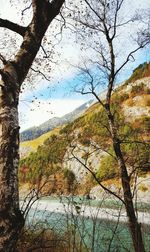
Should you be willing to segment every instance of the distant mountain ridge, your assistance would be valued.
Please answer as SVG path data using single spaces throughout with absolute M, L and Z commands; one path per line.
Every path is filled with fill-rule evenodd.
M 61 117 L 54 117 L 52 118 L 40 125 L 39 126 L 30 128 L 24 131 L 20 134 L 20 138 L 21 142 L 29 140 L 32 140 L 42 135 L 43 134 L 48 132 L 54 129 L 55 128 L 63 125 L 73 121 L 77 118 L 81 116 L 92 103 L 94 103 L 95 99 L 94 99 L 85 103 L 73 111 Z M 146 77 L 150 77 L 150 62 L 145 62 L 141 64 L 136 68 L 134 69 L 132 74 L 129 79 L 126 80 L 121 86 L 124 84 L 125 85 L 127 85 L 129 83 L 134 82 L 137 80 L 139 80 Z M 104 97 L 106 91 L 103 91 L 100 96 L 100 98 Z
M 89 195 L 93 198 L 99 198 L 103 197 L 103 193 L 101 189 L 89 175 L 85 166 L 89 168 L 103 184 L 117 193 L 120 193 L 120 183 L 118 179 L 118 169 L 112 148 L 108 122 L 105 111 L 100 104 L 94 101 L 91 105 L 88 103 L 81 107 L 86 110 L 78 116 L 75 112 L 77 118 L 71 122 L 66 123 L 62 126 L 47 133 L 34 140 L 22 142 L 20 146 L 20 154 L 21 158 L 20 163 L 19 176 L 21 183 L 29 183 L 38 184 L 42 174 L 42 182 L 55 180 L 55 183 L 48 183 L 43 192 L 49 195 L 51 192 L 57 195 L 63 194 L 70 195 L 71 186 L 74 182 L 73 192 L 76 187 L 76 194 Z M 124 83 L 116 88 L 112 95 L 112 99 L 113 109 L 119 130 L 119 136 L 123 139 L 122 146 L 127 164 L 129 168 L 129 173 L 132 174 L 132 169 L 138 166 L 138 174 L 146 174 L 148 180 L 150 176 L 149 147 L 150 111 L 150 75 L 149 77 L 139 78 L 134 82 Z M 140 195 L 145 198 L 150 188 L 150 183 L 146 185 L 144 177 L 142 186 L 139 186 Z M 134 73 L 134 78 L 138 75 Z
M 61 117 L 54 117 L 45 122 L 40 125 L 36 127 L 32 127 L 22 132 L 21 131 L 20 138 L 21 142 L 34 139 L 42 135 L 43 134 L 48 132 L 52 130 L 57 127 L 62 126 L 62 125 L 73 121 L 77 118 L 83 113 L 84 113 L 87 108 L 93 103 L 93 100 L 91 100 L 83 104 L 71 112 Z

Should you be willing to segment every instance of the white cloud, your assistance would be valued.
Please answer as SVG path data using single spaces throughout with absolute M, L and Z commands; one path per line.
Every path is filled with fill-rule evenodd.
M 72 111 L 76 108 L 83 104 L 86 101 L 84 100 L 64 99 L 63 100 L 57 99 L 52 99 L 54 100 L 49 100 L 45 101 L 39 100 L 34 102 L 29 105 L 22 103 L 20 105 L 20 121 L 21 131 L 33 126 L 37 126 L 53 117 L 60 117 Z
M 86 52 L 82 51 L 79 44 L 76 41 L 76 35 L 68 30 L 63 30 L 63 34 L 61 43 L 56 44 L 56 36 L 57 29 L 53 36 L 53 32 L 57 27 L 54 22 L 47 32 L 47 36 L 48 42 L 46 39 L 44 46 L 45 50 L 51 50 L 51 45 L 55 44 L 54 48 L 55 54 L 53 60 L 60 63 L 58 64 L 51 64 L 50 71 L 46 71 L 45 63 L 43 64 L 44 72 L 47 77 L 47 72 L 51 78 L 51 83 L 45 81 L 38 83 L 38 79 L 36 79 L 34 87 L 32 85 L 32 90 L 29 89 L 30 83 L 28 79 L 27 81 L 28 83 L 26 91 L 21 95 L 21 99 L 31 99 L 31 93 L 41 92 L 45 89 L 50 85 L 53 85 L 58 82 L 63 82 L 63 80 L 75 77 L 77 70 L 70 66 L 68 63 L 69 61 L 73 65 L 79 65 L 77 64 L 83 62 L 81 61 L 87 57 L 91 58 L 91 54 L 88 50 L 88 55 L 86 55 Z M 84 103 L 84 100 L 79 98 L 78 100 L 70 99 L 71 100 L 65 99 L 61 100 L 57 99 L 50 101 L 51 103 L 50 105 L 48 101 L 39 101 L 31 103 L 24 102 L 20 104 L 20 109 L 19 107 L 21 117 L 20 122 L 22 130 L 26 128 L 30 127 L 34 125 L 38 125 L 54 116 L 61 116 L 69 112 Z M 14 0 L 12 1 L 17 5 L 12 8 L 10 5 L 10 0 L 0 0 L 1 6 L 0 14 L 2 18 L 7 18 L 18 23 L 22 24 L 23 20 L 22 21 L 21 9 L 23 11 L 24 1 Z M 2 39 L 0 43 L 0 48 L 1 52 L 5 56 L 13 55 L 16 52 L 17 48 L 20 44 L 20 40 L 17 36 L 16 44 L 10 40 L 10 32 L 6 38 L 7 44 L 5 46 Z M 136 8 L 140 9 L 149 7 L 149 0 L 135 0 L 131 1 L 127 0 L 125 6 L 123 10 L 123 14 L 128 15 L 134 12 Z M 31 10 L 28 10 L 23 17 L 25 23 L 27 24 L 31 17 Z M 120 43 L 120 45 L 123 40 L 123 45 L 125 44 L 123 39 Z M 39 55 L 39 57 L 42 53 L 42 49 Z M 12 52 L 13 46 L 14 48 L 13 53 Z M 40 71 L 43 71 L 42 67 Z M 127 43 L 126 46 L 127 49 Z

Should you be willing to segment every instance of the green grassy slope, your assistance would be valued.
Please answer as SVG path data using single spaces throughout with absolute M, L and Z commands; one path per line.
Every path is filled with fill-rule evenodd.
M 67 175 L 67 183 L 75 176 L 61 169 L 65 153 L 72 143 L 73 139 L 78 144 L 84 147 L 87 151 L 85 154 L 84 159 L 88 158 L 88 151 L 93 143 L 110 154 L 102 158 L 100 166 L 96 173 L 97 177 L 102 181 L 118 177 L 118 173 L 117 164 L 114 155 L 110 137 L 106 115 L 99 103 L 95 103 L 88 109 L 84 115 L 72 122 L 59 129 L 49 132 L 34 140 L 21 143 L 21 146 L 26 148 L 30 146 L 34 152 L 30 153 L 29 156 L 20 161 L 20 173 L 19 171 L 20 182 L 29 182 L 35 184 L 44 177 L 49 178 L 55 174 L 55 175 L 62 186 L 64 183 L 64 179 Z M 150 119 L 149 115 L 142 114 L 144 110 L 139 113 L 140 109 L 138 108 L 147 109 L 150 105 L 150 90 L 142 81 L 131 87 L 129 91 L 127 91 L 127 84 L 115 91 L 112 98 L 112 106 L 119 131 L 120 139 L 122 140 L 122 144 L 121 144 L 128 167 L 138 168 L 140 172 L 146 172 L 150 171 L 149 162 L 149 158 L 148 137 L 150 129 Z M 138 111 L 138 115 L 136 118 L 136 112 L 134 120 L 130 121 L 128 117 L 124 115 L 123 110 L 125 107 L 131 110 L 133 108 Z M 140 97 L 140 106 L 136 97 Z M 96 182 L 90 180 L 91 186 Z
M 143 62 L 145 63 L 141 64 L 136 68 L 134 70 L 131 76 L 126 82 L 127 83 L 133 82 L 139 79 L 141 79 L 145 77 L 150 77 L 150 62 Z
M 61 129 L 57 128 L 53 130 L 48 132 L 33 140 L 25 141 L 20 143 L 21 148 L 26 148 L 30 147 L 30 150 L 35 151 L 37 150 L 38 146 L 42 145 L 44 141 L 52 135 L 54 134 L 58 134 L 60 130 Z

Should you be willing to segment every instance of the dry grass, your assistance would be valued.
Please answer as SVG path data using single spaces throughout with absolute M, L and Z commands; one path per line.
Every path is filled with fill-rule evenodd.
M 67 230 L 63 234 L 57 233 L 50 229 L 44 229 L 41 225 L 41 228 L 37 229 L 36 228 L 36 227 L 31 229 L 29 228 L 23 231 L 20 237 L 17 247 L 17 252 L 82 252 L 91 252 L 91 250 L 86 248 L 85 247 L 82 240 L 82 246 L 80 240 L 78 236 L 76 236 L 71 227 Z
M 124 102 L 123 105 L 130 107 L 134 106 L 141 107 L 145 107 L 150 106 L 150 95 L 148 94 L 142 94 L 144 95 L 136 96 L 133 98 L 131 97 Z
M 67 243 L 65 237 L 62 237 L 59 235 L 50 230 L 43 229 L 39 230 L 27 230 L 27 229 L 23 231 L 20 237 L 20 239 L 18 243 L 17 250 L 19 252 L 32 252 L 30 251 L 37 252 L 69 252 L 68 244 Z
M 42 145 L 45 140 L 54 134 L 58 134 L 60 130 L 60 128 L 57 128 L 53 130 L 48 132 L 33 140 L 25 141 L 20 143 L 20 146 L 24 148 L 28 148 L 28 147 L 32 148 L 33 151 L 36 151 L 38 147 L 38 146 Z
M 146 185 L 142 184 L 141 184 L 138 189 L 143 192 L 144 192 L 148 191 L 148 187 Z

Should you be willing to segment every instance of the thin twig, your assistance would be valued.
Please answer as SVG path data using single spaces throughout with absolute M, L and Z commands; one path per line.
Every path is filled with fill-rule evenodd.
M 31 70 L 42 75 L 47 81 L 50 81 L 50 79 L 46 77 L 46 75 L 44 73 L 37 69 L 35 69 L 32 67 L 31 66 Z

